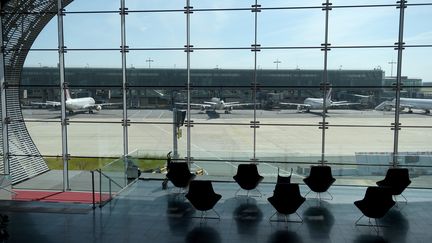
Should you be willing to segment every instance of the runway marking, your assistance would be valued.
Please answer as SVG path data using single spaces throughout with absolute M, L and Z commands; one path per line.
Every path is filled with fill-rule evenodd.
M 165 112 L 166 111 L 162 111 L 158 118 L 160 119 L 163 115 Z
M 153 111 L 154 110 L 149 110 L 151 111 L 142 118 L 144 119 L 148 118 Z
M 131 118 L 135 116 L 141 112 L 141 110 L 136 111 L 134 114 L 133 114 L 128 117 Z

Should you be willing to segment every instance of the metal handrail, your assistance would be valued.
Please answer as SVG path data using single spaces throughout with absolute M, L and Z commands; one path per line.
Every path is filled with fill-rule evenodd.
M 112 200 L 112 183 L 113 183 L 118 186 L 118 187 L 123 189 L 124 187 L 119 184 L 110 177 L 104 173 L 103 173 L 101 169 L 98 169 L 90 171 L 92 175 L 92 199 L 93 209 L 97 208 L 96 207 L 96 203 L 95 194 L 96 196 L 95 187 L 95 182 L 94 173 L 97 172 L 99 173 L 99 192 L 100 196 L 99 201 L 99 207 L 103 207 L 106 203 Z M 102 200 L 102 176 L 103 176 L 109 180 L 109 199 L 105 201 Z

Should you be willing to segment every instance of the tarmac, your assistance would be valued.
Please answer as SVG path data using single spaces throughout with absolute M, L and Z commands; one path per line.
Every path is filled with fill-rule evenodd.
M 193 127 L 190 127 L 191 155 L 195 160 L 207 160 L 194 163 L 195 169 L 203 169 L 208 176 L 231 178 L 237 168 L 235 160 L 250 161 L 255 156 L 260 162 L 260 172 L 273 178 L 277 173 L 277 168 L 281 166 L 286 174 L 292 167 L 300 182 L 303 177 L 303 173 L 297 173 L 298 167 L 307 167 L 321 159 L 322 147 L 322 131 L 320 124 L 322 117 L 320 111 L 309 113 L 299 113 L 295 110 L 256 110 L 256 115 L 259 127 L 255 129 L 251 128 L 254 115 L 254 110 L 233 110 L 231 114 L 217 113 L 207 114 L 192 109 L 191 116 Z M 388 153 L 393 151 L 394 135 L 391 125 L 394 121 L 394 112 L 386 112 L 370 110 L 330 110 L 326 117 L 329 127 L 325 131 L 325 150 L 326 160 L 330 163 L 349 163 L 340 167 L 347 169 L 356 169 L 356 153 Z M 68 116 L 70 123 L 68 127 L 68 148 L 70 156 L 115 157 L 123 154 L 123 143 L 122 110 L 103 110 L 94 114 L 80 113 Z M 128 110 L 128 117 L 131 123 L 128 129 L 129 151 L 139 150 L 141 155 L 154 156 L 164 156 L 173 149 L 173 137 L 172 110 Z M 52 111 L 40 109 L 24 109 L 23 113 L 29 133 L 42 155 L 61 156 L 61 132 L 59 111 Z M 432 116 L 419 111 L 411 114 L 402 113 L 400 119 L 402 126 L 399 137 L 399 151 L 430 153 L 432 149 Z M 187 155 L 187 129 L 184 125 L 181 129 L 182 136 L 178 140 L 178 152 L 181 158 Z M 377 177 L 361 179 L 354 177 L 340 177 L 347 185 L 373 184 Z M 420 187 L 429 187 L 429 176 L 425 176 L 416 184 Z M 54 181 L 61 182 L 58 178 Z M 56 183 L 56 188 L 61 184 Z

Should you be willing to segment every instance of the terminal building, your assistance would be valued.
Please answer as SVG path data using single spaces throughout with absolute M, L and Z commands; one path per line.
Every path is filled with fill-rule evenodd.
M 126 72 L 130 97 L 128 106 L 132 108 L 171 108 L 174 100 L 185 101 L 186 91 L 187 70 L 183 69 L 133 68 L 128 68 Z M 303 70 L 299 69 L 291 70 L 262 70 L 257 70 L 257 82 L 256 87 L 258 101 L 265 110 L 270 98 L 268 94 L 278 94 L 279 101 L 288 100 L 292 102 L 300 102 L 309 97 L 321 97 L 322 93 L 319 88 L 323 78 L 323 70 Z M 238 100 L 246 102 L 251 100 L 251 92 L 254 70 L 228 69 L 193 69 L 191 73 L 191 85 L 194 100 L 199 101 L 207 100 L 213 97 L 221 97 L 227 101 Z M 65 78 L 69 86 L 74 92 L 75 97 L 94 96 L 98 101 L 109 102 L 118 102 L 122 100 L 122 70 L 111 68 L 69 68 L 65 69 Z M 373 101 L 379 102 L 382 98 L 386 87 L 391 87 L 391 83 L 384 78 L 384 71 L 377 69 L 371 70 L 328 70 L 328 78 L 331 85 L 335 87 L 334 99 L 342 99 L 354 102 L 359 100 L 353 94 L 363 95 L 373 97 Z M 60 94 L 58 90 L 59 79 L 58 74 L 58 68 L 40 67 L 27 67 L 23 69 L 21 84 L 21 101 L 23 105 L 29 105 L 33 102 L 60 100 Z M 417 93 L 421 86 L 421 80 L 416 80 L 415 87 L 409 90 L 413 93 Z M 164 96 L 154 90 L 164 92 Z M 177 97 L 176 94 L 184 94 Z

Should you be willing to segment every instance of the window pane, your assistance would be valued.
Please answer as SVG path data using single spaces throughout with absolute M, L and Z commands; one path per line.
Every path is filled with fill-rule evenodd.
M 186 18 L 184 12 L 174 12 L 152 13 L 145 12 L 147 13 L 129 13 L 126 18 L 126 26 L 127 34 L 126 38 L 127 44 L 130 48 L 181 48 L 186 44 Z
M 293 10 L 263 10 L 258 16 L 258 42 L 262 47 L 275 46 L 308 46 L 319 47 L 324 40 L 325 20 L 325 13 L 320 9 L 297 9 Z
M 106 48 L 115 48 L 119 49 L 121 45 L 120 38 L 120 17 L 118 13 L 111 13 L 109 14 L 66 14 L 64 18 L 64 38 L 65 46 L 70 49 L 87 48 L 99 49 Z
M 405 12 L 404 35 L 404 42 L 408 45 L 422 44 L 431 45 L 432 43 L 432 34 L 430 30 L 432 27 L 432 6 L 431 5 L 427 6 L 410 6 L 406 8 Z M 415 2 L 409 1 L 410 4 Z
M 398 28 L 399 10 L 394 7 L 369 8 L 333 8 L 329 17 L 329 41 L 333 46 L 346 45 L 388 45 L 390 46 L 397 42 L 398 34 Z
M 249 11 L 235 11 L 219 12 L 221 11 L 200 12 L 196 11 L 191 17 L 191 43 L 195 48 L 234 47 L 250 47 L 254 42 L 254 15 Z

